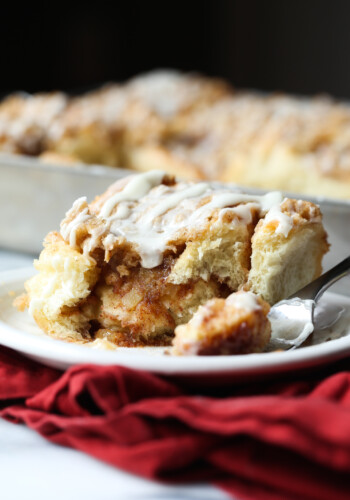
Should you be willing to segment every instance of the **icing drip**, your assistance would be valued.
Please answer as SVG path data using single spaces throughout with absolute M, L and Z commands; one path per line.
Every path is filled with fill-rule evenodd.
M 152 171 L 145 174 L 133 177 L 122 191 L 118 192 L 106 201 L 101 210 L 100 215 L 106 218 L 111 215 L 111 213 L 117 204 L 123 201 L 134 201 L 138 200 L 147 194 L 150 190 L 152 188 L 160 184 L 165 175 L 165 172 L 159 171 Z
M 246 203 L 233 208 L 222 209 L 220 213 L 221 220 L 223 216 L 227 213 L 233 213 L 239 216 L 240 220 L 244 223 L 246 224 L 250 224 L 251 223 L 253 219 L 252 214 L 252 210 L 257 209 L 259 209 L 259 205 L 256 203 Z
M 276 205 L 278 206 L 274 206 L 269 210 L 264 219 L 264 226 L 272 221 L 277 221 L 278 225 L 275 230 L 275 234 L 283 234 L 286 238 L 293 226 L 293 219 L 289 216 L 281 211 L 280 205 Z
M 251 220 L 252 201 L 260 207 L 270 208 L 271 203 L 283 201 L 281 194 L 258 196 L 247 195 L 237 192 L 229 192 L 229 187 L 218 186 L 216 191 L 207 183 L 194 184 L 190 185 L 181 183 L 173 187 L 159 186 L 152 190 L 151 194 L 145 197 L 139 205 L 135 205 L 128 218 L 121 220 L 112 219 L 110 227 L 111 233 L 123 237 L 136 245 L 141 258 L 142 266 L 146 268 L 152 268 L 161 264 L 164 252 L 169 246 L 169 242 L 176 239 L 176 234 L 181 230 L 193 228 L 201 229 L 216 210 L 248 202 L 246 206 L 239 206 L 239 215 L 244 220 Z M 230 210 L 235 214 L 238 207 L 234 207 Z M 208 202 L 201 205 L 200 201 L 204 201 L 208 197 Z
M 272 192 L 262 196 L 243 194 L 237 187 L 218 183 L 194 183 L 182 182 L 169 186 L 162 184 L 165 172 L 151 171 L 131 178 L 124 188 L 105 201 L 98 215 L 94 215 L 101 229 L 95 232 L 84 246 L 84 255 L 93 250 L 102 234 L 109 234 L 103 240 L 103 247 L 109 251 L 117 239 L 121 237 L 134 244 L 136 250 L 140 255 L 142 267 L 152 268 L 161 264 L 164 253 L 181 234 L 189 235 L 191 232 L 204 230 L 211 218 L 215 216 L 214 223 L 218 220 L 222 222 L 224 214 L 233 214 L 231 225 L 252 223 L 252 213 L 258 211 L 260 217 L 267 216 L 278 220 L 279 225 L 276 231 L 286 235 L 292 225 L 292 220 L 280 211 L 280 205 L 283 199 L 282 194 L 278 192 Z M 63 222 L 61 232 L 64 238 L 72 246 L 76 246 L 76 233 L 80 225 L 91 217 L 84 197 L 75 202 L 71 211 L 67 213 L 67 219 L 74 213 L 78 212 L 76 216 L 67 223 Z
M 154 206 L 148 213 L 145 222 L 153 223 L 154 219 L 159 216 L 164 214 L 169 210 L 173 209 L 182 201 L 191 198 L 200 196 L 207 191 L 209 187 L 209 183 L 200 183 L 191 186 L 183 190 L 170 195 L 161 202 Z
M 63 223 L 61 229 L 61 233 L 66 242 L 69 238 L 69 243 L 73 248 L 76 247 L 76 234 L 78 229 L 80 225 L 86 221 L 91 218 L 87 204 L 87 200 L 86 197 L 82 197 L 75 201 L 71 210 L 67 212 L 66 217 L 70 217 L 71 213 L 78 212 L 77 216 L 68 223 Z M 85 204 L 86 206 L 82 208 Z

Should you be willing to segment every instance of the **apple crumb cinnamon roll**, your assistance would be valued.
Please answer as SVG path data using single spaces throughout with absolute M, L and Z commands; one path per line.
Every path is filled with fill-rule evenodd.
M 60 232 L 53 232 L 46 237 L 44 249 L 35 265 L 39 273 L 26 282 L 26 295 L 17 300 L 17 307 L 27 307 L 40 327 L 50 335 L 69 341 L 88 342 L 97 339 L 104 339 L 121 346 L 170 345 L 176 328 L 190 321 L 200 306 L 212 298 L 224 299 L 234 292 L 241 290 L 255 292 L 270 304 L 286 297 L 309 282 L 320 274 L 322 257 L 329 248 L 319 207 L 309 202 L 286 199 L 277 191 L 262 196 L 246 194 L 234 186 L 205 182 L 200 183 L 179 181 L 161 171 L 153 171 L 120 179 L 89 205 L 84 197 L 76 201 L 63 219 Z

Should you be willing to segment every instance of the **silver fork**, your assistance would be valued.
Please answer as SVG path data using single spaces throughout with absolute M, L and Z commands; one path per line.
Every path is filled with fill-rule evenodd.
M 272 331 L 270 347 L 284 349 L 294 349 L 302 344 L 314 330 L 314 319 L 315 309 L 319 300 L 325 291 L 337 281 L 350 273 L 350 256 L 306 286 L 286 299 L 275 304 L 271 309 L 268 316 L 271 323 Z

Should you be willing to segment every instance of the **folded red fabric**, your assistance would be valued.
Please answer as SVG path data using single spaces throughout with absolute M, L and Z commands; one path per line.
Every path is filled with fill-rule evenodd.
M 23 422 L 52 442 L 75 448 L 123 469 L 151 479 L 174 482 L 206 480 L 214 482 L 236 497 L 244 499 L 348 499 L 350 490 L 350 375 L 344 363 L 333 368 L 336 373 L 325 376 L 319 373 L 291 381 L 233 386 L 213 391 L 201 389 L 201 395 L 190 391 L 180 384 L 152 374 L 116 366 L 106 367 L 91 365 L 76 366 L 64 373 L 28 360 L 5 348 L 0 348 L 0 415 L 15 422 Z

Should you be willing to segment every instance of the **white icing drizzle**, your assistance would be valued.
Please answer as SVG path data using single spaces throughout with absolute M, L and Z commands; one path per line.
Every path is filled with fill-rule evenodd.
M 152 208 L 147 214 L 145 221 L 147 223 L 153 223 L 154 219 L 159 216 L 164 214 L 169 210 L 173 209 L 182 201 L 191 198 L 197 197 L 203 195 L 210 187 L 208 183 L 199 183 L 191 186 L 168 196 L 163 200 Z
M 220 216 L 221 220 L 226 213 L 233 213 L 239 216 L 240 220 L 244 223 L 249 225 L 252 221 L 252 210 L 255 209 L 259 209 L 259 204 L 250 202 L 245 204 L 239 205 L 237 207 L 231 208 L 222 209 L 220 212 Z
M 252 220 L 252 212 L 258 210 L 261 218 L 267 213 L 279 221 L 279 225 L 276 231 L 286 233 L 292 222 L 286 215 L 281 213 L 280 206 L 283 199 L 281 192 L 272 192 L 262 196 L 243 194 L 237 187 L 218 183 L 198 183 L 180 182 L 170 187 L 161 183 L 166 173 L 159 171 L 153 171 L 133 176 L 122 190 L 113 195 L 105 202 L 96 218 L 101 230 L 95 231 L 83 246 L 84 254 L 89 253 L 97 244 L 104 232 L 109 235 L 103 239 L 103 245 L 106 250 L 110 250 L 118 237 L 122 237 L 133 244 L 141 259 L 142 267 L 152 268 L 161 264 L 165 250 L 171 248 L 180 233 L 204 229 L 214 213 L 221 223 L 224 214 L 231 212 L 234 216 L 231 224 L 249 224 Z M 67 223 L 63 220 L 61 234 L 72 246 L 76 246 L 76 233 L 81 224 L 92 217 L 89 213 L 85 198 L 81 198 L 74 203 L 72 210 L 67 213 L 68 221 L 74 211 L 78 214 Z
M 83 252 L 84 256 L 89 257 L 90 253 L 97 245 L 97 243 L 103 234 L 105 230 L 105 229 L 102 225 L 102 227 L 97 226 L 91 230 L 90 237 L 85 240 L 83 244 Z
M 272 221 L 277 221 L 278 225 L 275 230 L 275 234 L 282 234 L 286 237 L 288 237 L 289 233 L 293 226 L 293 219 L 289 216 L 281 211 L 280 205 L 275 205 L 269 210 L 264 219 L 264 225 L 265 225 Z
M 117 204 L 123 201 L 134 201 L 138 200 L 144 196 L 154 187 L 160 184 L 165 175 L 165 172 L 154 170 L 141 175 L 133 177 L 124 188 L 123 190 L 117 193 L 107 200 L 100 211 L 100 215 L 106 218 L 111 215 L 111 213 Z
M 86 197 L 81 197 L 74 202 L 72 209 L 67 212 L 66 217 L 70 217 L 73 212 L 78 212 L 77 216 L 68 223 L 63 222 L 61 229 L 61 233 L 64 239 L 67 240 L 69 239 L 69 243 L 73 248 L 76 247 L 76 234 L 78 229 L 80 225 L 92 217 L 90 216 L 88 206 L 84 207 L 81 211 L 82 206 L 87 203 Z
M 107 249 L 111 249 L 116 240 L 116 237 L 112 234 L 108 234 L 104 239 L 103 243 L 105 248 Z
M 109 218 L 112 219 L 123 219 L 127 218 L 130 214 L 130 207 L 125 204 L 126 205 L 120 204 L 117 206 L 117 210 L 115 214 Z
M 161 264 L 164 252 L 168 246 L 169 242 L 176 239 L 176 233 L 182 229 L 193 228 L 200 228 L 216 210 L 243 203 L 247 205 L 231 208 L 233 214 L 238 209 L 244 223 L 251 217 L 252 203 L 256 204 L 264 211 L 268 210 L 272 205 L 282 201 L 282 193 L 271 193 L 261 196 L 248 195 L 233 191 L 231 186 L 218 185 L 214 187 L 207 183 L 194 184 L 180 183 L 174 187 L 158 186 L 149 195 L 144 197 L 139 205 L 135 205 L 128 218 L 123 220 L 111 220 L 110 231 L 117 236 L 122 236 L 136 245 L 141 258 L 142 266 L 146 268 L 152 268 Z M 200 200 L 208 196 L 208 202 L 198 207 Z M 162 218 L 157 219 L 161 214 Z
M 209 193 L 206 193 L 212 195 L 211 201 L 204 205 L 196 211 L 196 218 L 206 217 L 216 209 L 221 209 L 235 205 L 244 204 L 249 205 L 246 212 L 242 205 L 239 209 L 244 218 L 249 217 L 248 212 L 252 206 L 251 203 L 256 203 L 262 212 L 266 212 L 277 203 L 281 203 L 282 199 L 282 194 L 279 192 L 272 192 L 262 196 L 245 194 L 238 192 L 230 192 L 231 188 L 228 186 L 225 188 L 221 186 L 221 190 L 218 186 L 218 191 L 216 192 L 211 189 Z M 239 207 L 235 207 L 234 212 Z
M 234 293 L 227 297 L 226 301 L 227 305 L 231 305 L 237 308 L 242 309 L 249 311 L 253 311 L 261 308 L 261 307 L 257 299 L 257 297 L 254 293 L 247 291 L 249 292 L 242 292 Z

